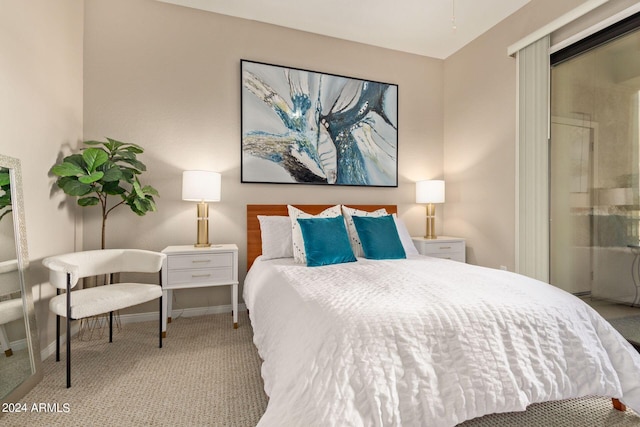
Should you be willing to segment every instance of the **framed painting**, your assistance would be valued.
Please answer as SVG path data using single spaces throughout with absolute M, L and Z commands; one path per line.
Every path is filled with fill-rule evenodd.
M 242 60 L 241 65 L 241 146 L 241 183 L 288 183 L 356 186 L 398 187 L 398 89 L 397 85 Z

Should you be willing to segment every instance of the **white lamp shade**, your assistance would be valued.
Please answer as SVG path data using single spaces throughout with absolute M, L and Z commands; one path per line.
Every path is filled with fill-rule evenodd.
M 182 200 L 188 201 L 207 202 L 216 202 L 221 200 L 221 175 L 216 172 L 199 170 L 183 171 L 182 184 Z
M 416 182 L 416 203 L 445 203 L 445 184 L 443 180 L 425 180 Z

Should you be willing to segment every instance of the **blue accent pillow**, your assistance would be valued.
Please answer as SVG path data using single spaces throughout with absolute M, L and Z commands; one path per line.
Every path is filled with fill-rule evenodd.
M 362 245 L 365 258 L 372 259 L 402 259 L 406 258 L 406 254 L 399 236 L 393 217 L 389 215 L 377 217 L 353 216 L 354 224 Z
M 298 218 L 297 220 L 300 226 L 306 255 L 307 265 L 311 267 L 358 261 L 353 253 L 347 231 L 342 216 L 327 218 Z

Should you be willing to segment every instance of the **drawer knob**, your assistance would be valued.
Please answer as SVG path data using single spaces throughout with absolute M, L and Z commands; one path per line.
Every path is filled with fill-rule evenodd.
M 451 249 L 451 246 L 440 246 L 440 249 Z
M 212 261 L 209 259 L 204 259 L 202 260 L 192 260 L 192 263 L 207 263 Z
M 212 275 L 210 274 L 192 274 L 192 278 L 196 278 L 209 277 Z

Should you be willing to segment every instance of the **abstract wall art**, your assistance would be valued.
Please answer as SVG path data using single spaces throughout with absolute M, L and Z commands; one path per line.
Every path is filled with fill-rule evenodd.
M 245 183 L 289 183 L 360 186 L 398 187 L 398 85 L 242 60 L 241 65 L 241 126 L 242 142 L 241 181 Z

